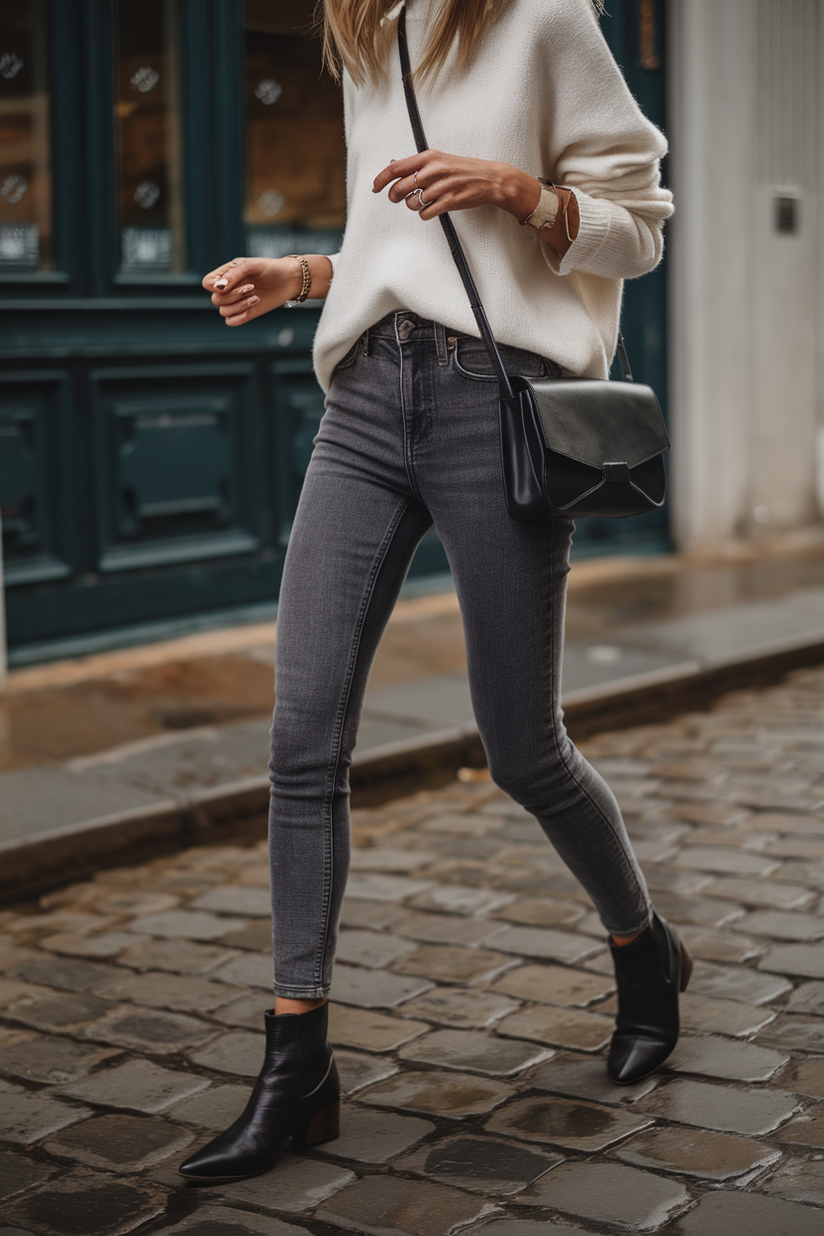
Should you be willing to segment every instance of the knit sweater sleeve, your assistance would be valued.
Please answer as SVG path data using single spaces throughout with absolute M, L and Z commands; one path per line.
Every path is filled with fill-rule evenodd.
M 660 185 L 659 163 L 668 148 L 663 134 L 644 116 L 628 88 L 602 34 L 590 0 L 568 0 L 552 9 L 551 28 L 545 32 L 550 115 L 547 123 L 549 176 L 557 183 L 574 189 L 581 219 L 578 234 L 562 259 L 547 243 L 542 246 L 547 262 L 559 276 L 578 271 L 611 279 L 633 278 L 647 273 L 659 263 L 663 249 L 662 224 L 673 211 L 671 192 Z

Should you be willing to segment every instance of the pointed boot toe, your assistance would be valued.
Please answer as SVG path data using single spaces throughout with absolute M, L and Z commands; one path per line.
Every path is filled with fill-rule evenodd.
M 332 1140 L 339 1135 L 340 1084 L 332 1051 L 327 1042 L 328 1005 L 323 1005 L 304 1014 L 265 1015 L 266 1045 L 263 1067 L 244 1111 L 230 1127 L 188 1158 L 177 1170 L 188 1182 L 210 1184 L 242 1179 L 264 1173 L 274 1166 L 286 1141 L 291 1137 L 297 1146 L 309 1146 Z
M 692 959 L 672 928 L 655 913 L 650 926 L 631 944 L 619 947 L 611 943 L 618 990 L 618 1014 L 607 1063 L 608 1076 L 615 1084 L 626 1085 L 643 1079 L 664 1063 L 676 1045 L 680 1030 L 678 996 L 686 989 L 692 970 Z
M 620 1035 L 616 1032 L 612 1039 L 608 1061 L 608 1071 L 610 1079 L 617 1085 L 628 1085 L 640 1080 L 664 1063 L 674 1048 L 676 1042 L 638 1035 Z
M 254 1163 L 247 1146 L 241 1151 L 240 1147 L 228 1141 L 225 1133 L 195 1153 L 179 1167 L 179 1174 L 194 1182 L 203 1183 L 216 1183 L 242 1179 L 261 1173 L 274 1165 L 276 1154 L 270 1164 L 266 1157 Z

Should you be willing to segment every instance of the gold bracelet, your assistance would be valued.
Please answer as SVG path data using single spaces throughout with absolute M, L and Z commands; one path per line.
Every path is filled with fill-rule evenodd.
M 571 245 L 575 238 L 570 234 L 569 219 L 569 210 L 570 204 L 574 196 L 573 191 L 565 187 L 559 190 L 556 186 L 555 190 L 559 203 L 559 210 L 562 215 L 567 242 Z
M 308 262 L 306 257 L 295 254 L 287 255 L 287 257 L 295 258 L 300 264 L 302 276 L 302 284 L 300 292 L 298 296 L 285 302 L 285 307 L 292 308 L 306 301 L 310 292 L 312 281 L 312 277 Z

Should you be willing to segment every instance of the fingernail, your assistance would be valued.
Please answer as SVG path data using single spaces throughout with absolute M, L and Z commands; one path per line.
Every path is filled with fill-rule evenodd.
M 247 304 L 250 308 L 260 302 L 260 297 L 256 295 L 251 297 L 247 300 Z
M 228 280 L 224 278 L 215 281 L 214 287 L 221 290 L 227 286 Z
M 245 294 L 254 291 L 254 285 L 246 285 L 238 290 L 240 294 Z

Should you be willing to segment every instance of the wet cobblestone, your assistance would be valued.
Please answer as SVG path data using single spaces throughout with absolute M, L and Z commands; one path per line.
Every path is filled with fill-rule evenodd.
M 680 929 L 696 959 L 678 1050 L 654 1078 L 624 1089 L 607 1082 L 603 1057 L 616 1005 L 610 958 L 593 909 L 526 813 L 477 772 L 448 787 L 353 813 L 354 857 L 330 1021 L 346 1093 L 341 1140 L 305 1154 L 286 1153 L 270 1175 L 209 1190 L 188 1188 L 175 1177 L 179 1158 L 238 1116 L 259 1065 L 271 977 L 264 846 L 211 846 L 111 872 L 0 912 L 0 1160 L 5 1229 L 27 1236 L 177 1231 L 195 1236 L 334 1236 L 345 1231 L 444 1236 L 454 1227 L 476 1236 L 606 1235 L 632 1231 L 694 1236 L 824 1232 L 824 669 L 800 671 L 772 690 L 735 693 L 710 712 L 596 738 L 584 748 L 608 779 L 622 805 L 657 905 Z

